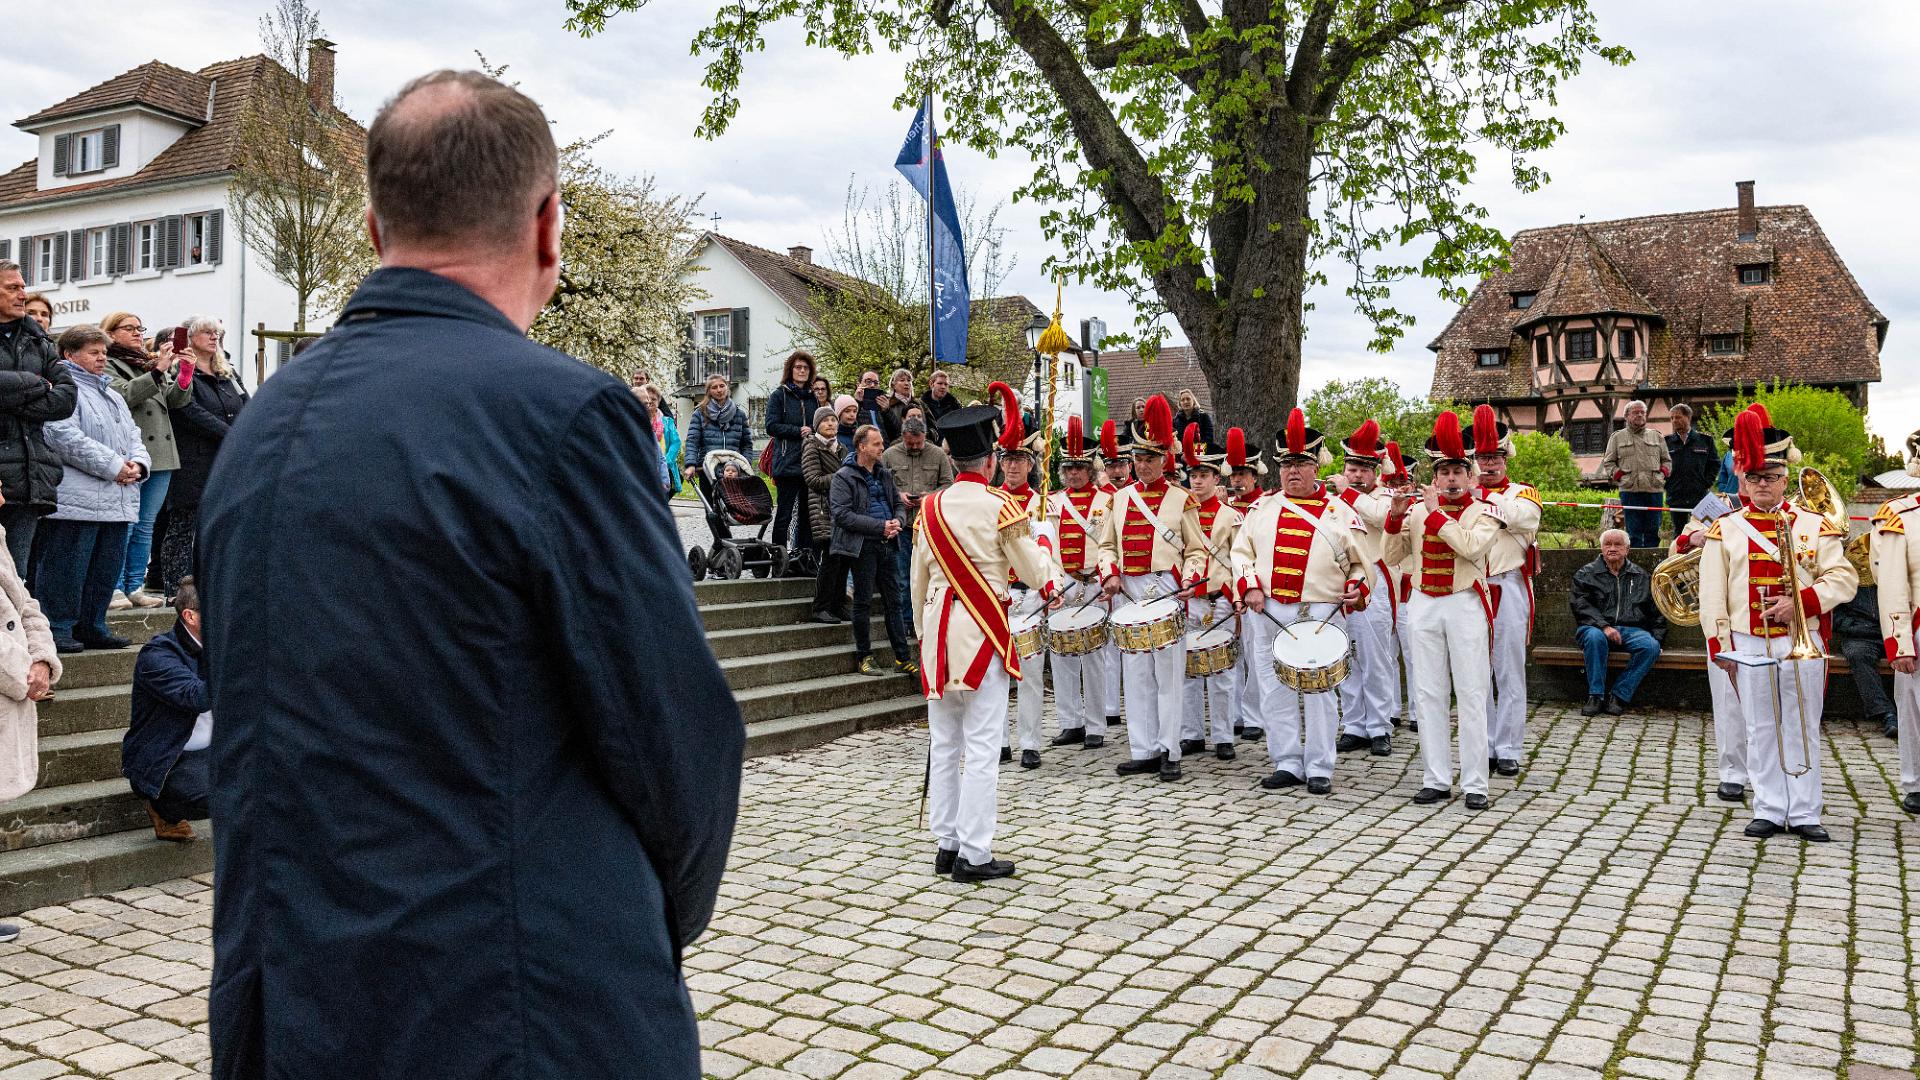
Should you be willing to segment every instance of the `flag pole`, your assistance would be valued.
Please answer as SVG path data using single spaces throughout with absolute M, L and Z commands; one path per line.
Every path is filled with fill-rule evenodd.
M 940 359 L 937 348 L 935 208 L 938 171 L 936 159 L 935 106 L 932 82 L 929 76 L 924 99 L 927 121 L 925 134 L 927 157 L 927 197 L 926 202 L 929 305 L 928 310 L 930 372 L 937 369 Z

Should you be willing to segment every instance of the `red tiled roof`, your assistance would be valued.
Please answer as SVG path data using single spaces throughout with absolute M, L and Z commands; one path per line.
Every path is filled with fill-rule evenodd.
M 1128 417 L 1134 400 L 1161 393 L 1177 408 L 1178 390 L 1191 388 L 1203 410 L 1212 411 L 1210 387 L 1190 346 L 1161 346 L 1153 363 L 1144 363 L 1139 352 L 1132 350 L 1101 352 L 1098 364 L 1108 371 L 1107 391 L 1109 415 L 1119 421 Z
M 1646 365 L 1646 378 L 1655 388 L 1700 389 L 1742 386 L 1772 377 L 1824 385 L 1869 383 L 1880 379 L 1879 348 L 1888 320 L 1865 295 L 1806 206 L 1758 207 L 1759 235 L 1749 242 L 1737 239 L 1737 211 L 1733 208 L 1557 226 L 1523 231 L 1513 237 L 1509 270 L 1489 274 L 1429 348 L 1437 354 L 1432 395 L 1460 401 L 1535 399 L 1530 363 L 1515 329 L 1540 319 L 1615 312 L 1642 314 L 1654 323 Z M 1744 333 L 1744 353 L 1726 358 L 1705 356 L 1706 336 Z M 1769 262 L 1773 279 L 1765 285 L 1740 285 L 1738 266 Z M 1510 349 L 1511 360 L 1503 366 L 1478 367 L 1477 350 Z M 1535 291 L 1533 307 L 1516 311 L 1510 294 Z
M 154 60 L 81 92 L 59 103 L 15 122 L 14 126 L 24 128 L 64 118 L 139 103 L 196 123 L 206 121 L 209 76 L 204 73 L 191 73 L 160 61 Z

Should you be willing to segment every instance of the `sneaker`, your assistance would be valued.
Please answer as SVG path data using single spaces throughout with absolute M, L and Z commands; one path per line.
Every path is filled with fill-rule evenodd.
M 108 610 L 128 610 L 134 605 L 126 593 L 116 588 L 113 593 L 108 606 Z
M 873 655 L 869 654 L 860 659 L 858 667 L 858 675 L 877 677 L 887 675 L 888 671 Z
M 128 595 L 128 599 L 134 608 L 146 609 L 160 607 L 167 603 L 162 598 L 147 592 L 143 589 L 138 589 Z
M 895 659 L 892 664 L 894 672 L 909 675 L 917 675 L 920 669 L 916 662 L 902 659 Z

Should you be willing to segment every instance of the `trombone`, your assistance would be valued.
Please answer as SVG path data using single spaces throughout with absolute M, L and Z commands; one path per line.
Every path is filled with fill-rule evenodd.
M 1812 634 L 1801 602 L 1797 552 L 1790 511 L 1783 510 L 1780 543 L 1783 583 L 1793 601 L 1789 617 L 1791 648 L 1782 662 L 1828 660 L 1829 656 Z M 1802 754 L 1800 766 L 1796 771 L 1786 765 L 1784 734 L 1781 726 L 1783 698 L 1780 669 L 1777 663 L 1774 668 L 1773 690 L 1776 738 L 1781 768 L 1789 777 L 1801 777 L 1812 770 L 1813 755 L 1805 705 L 1806 686 L 1801 668 L 1797 664 L 1793 670 Z M 1828 480 L 1816 469 L 1807 466 L 1800 471 L 1800 504 L 1820 515 L 1843 532 L 1846 528 L 1845 512 Z

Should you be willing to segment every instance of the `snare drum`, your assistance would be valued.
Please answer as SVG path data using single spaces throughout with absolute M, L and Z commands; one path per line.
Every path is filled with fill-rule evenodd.
M 1045 608 L 1037 608 L 1032 611 L 1013 617 L 1010 622 L 1014 647 L 1021 660 L 1030 659 L 1040 653 L 1046 644 Z
M 1050 651 L 1061 656 L 1086 656 L 1103 647 L 1107 640 L 1107 612 L 1096 604 L 1081 608 L 1060 610 L 1047 619 L 1046 634 Z
M 1274 669 L 1282 684 L 1304 693 L 1319 693 L 1333 691 L 1349 676 L 1352 666 L 1351 640 L 1344 629 L 1328 621 L 1301 619 L 1278 629 L 1274 639 Z
M 1122 652 L 1147 653 L 1156 652 L 1180 643 L 1185 635 L 1185 618 L 1181 602 L 1173 597 L 1163 597 L 1129 604 L 1113 612 L 1108 621 L 1108 633 Z
M 1189 633 L 1186 637 L 1186 678 L 1203 678 L 1231 671 L 1240 658 L 1240 641 L 1227 627 L 1219 627 L 1209 630 Z

